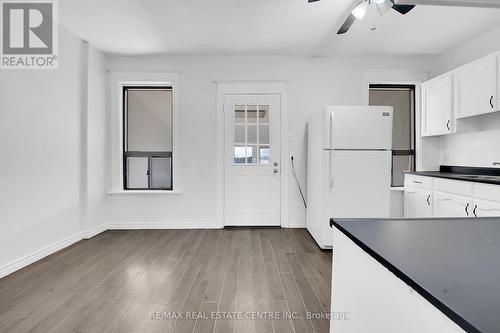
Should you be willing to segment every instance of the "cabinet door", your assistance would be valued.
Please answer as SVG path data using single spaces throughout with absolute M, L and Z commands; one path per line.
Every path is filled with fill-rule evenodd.
M 404 213 L 405 217 L 410 218 L 415 218 L 432 217 L 432 195 L 430 190 L 423 189 L 411 187 L 405 187 L 404 196 Z
M 439 192 L 433 192 L 433 217 L 463 217 L 472 216 L 472 198 L 463 196 Z
M 500 217 L 500 202 L 495 202 L 483 200 L 479 200 L 477 198 L 474 202 L 473 215 L 479 217 Z
M 423 136 L 431 136 L 447 134 L 454 132 L 454 122 L 452 118 L 453 112 L 453 75 L 451 74 L 426 82 L 422 85 L 423 105 L 423 115 L 422 119 L 423 123 Z
M 455 82 L 456 118 L 461 118 L 493 112 L 497 110 L 497 60 L 495 56 L 491 56 L 472 63 L 459 70 L 455 74 Z

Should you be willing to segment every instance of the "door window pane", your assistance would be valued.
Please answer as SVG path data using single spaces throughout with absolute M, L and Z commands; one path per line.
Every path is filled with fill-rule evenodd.
M 257 123 L 257 105 L 248 105 L 247 108 L 247 122 L 253 124 Z
M 248 125 L 247 130 L 248 137 L 247 138 L 247 144 L 257 144 L 257 126 L 255 125 Z
M 259 128 L 259 144 L 269 144 L 269 125 L 260 125 Z
M 243 105 L 236 105 L 234 114 L 235 116 L 235 123 L 238 124 L 244 124 L 245 122 L 245 106 Z
M 234 139 L 233 143 L 234 151 L 233 160 L 235 164 L 269 164 L 270 160 L 270 144 L 269 105 L 234 105 Z
M 172 185 L 171 174 L 171 157 L 151 157 L 151 188 L 156 189 L 171 189 Z
M 269 105 L 259 105 L 259 123 L 263 124 L 264 123 L 269 123 Z
M 255 145 L 250 145 L 252 146 L 247 146 L 247 163 L 250 164 L 255 164 L 258 162 L 257 157 L 257 146 Z
M 269 164 L 270 162 L 270 150 L 268 146 L 267 147 L 263 146 L 260 146 L 259 149 L 259 159 L 261 164 Z
M 148 157 L 127 157 L 127 189 L 144 189 L 148 188 Z
M 234 139 L 235 143 L 245 144 L 245 126 L 235 126 L 235 137 Z
M 246 153 L 245 146 L 235 146 L 234 149 L 234 163 L 237 164 L 243 164 L 245 163 Z

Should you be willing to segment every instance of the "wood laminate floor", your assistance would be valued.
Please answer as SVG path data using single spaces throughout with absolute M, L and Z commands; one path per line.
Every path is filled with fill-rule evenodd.
M 307 232 L 302 229 L 225 229 L 221 230 L 163 230 L 107 231 L 89 240 L 82 241 L 0 280 L 0 332 L 257 332 L 328 332 L 329 321 L 315 317 L 330 310 L 331 252 L 320 250 Z M 308 320 L 308 312 L 316 315 Z

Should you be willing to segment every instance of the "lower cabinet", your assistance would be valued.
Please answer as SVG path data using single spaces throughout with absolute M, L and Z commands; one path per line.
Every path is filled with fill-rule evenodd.
M 465 217 L 472 216 L 473 212 L 472 202 L 474 198 L 434 191 L 433 194 L 433 217 Z
M 472 212 L 473 216 L 482 217 L 496 217 L 500 216 L 500 202 L 495 202 L 484 200 L 480 200 L 476 199 L 475 201 L 474 199 L 474 205 L 472 209 Z
M 404 217 L 408 218 L 449 217 L 500 217 L 500 185 L 493 185 L 451 180 L 445 180 L 437 178 L 407 175 L 405 179 L 404 200 Z
M 404 216 L 408 218 L 424 218 L 433 216 L 432 201 L 432 192 L 431 190 L 414 187 L 406 186 L 404 194 Z

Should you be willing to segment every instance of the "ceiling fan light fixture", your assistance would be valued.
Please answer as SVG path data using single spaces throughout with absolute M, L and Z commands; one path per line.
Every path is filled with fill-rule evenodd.
M 366 14 L 368 7 L 368 2 L 364 0 L 363 0 L 356 6 L 352 12 L 352 14 L 356 19 L 361 20 L 363 19 Z
M 382 4 L 387 0 L 374 0 L 372 1 L 376 4 Z
M 374 0 L 376 7 L 380 15 L 382 16 L 385 14 L 393 7 L 393 3 L 391 1 L 387 0 L 385 0 L 380 2 L 376 2 L 376 0 Z

